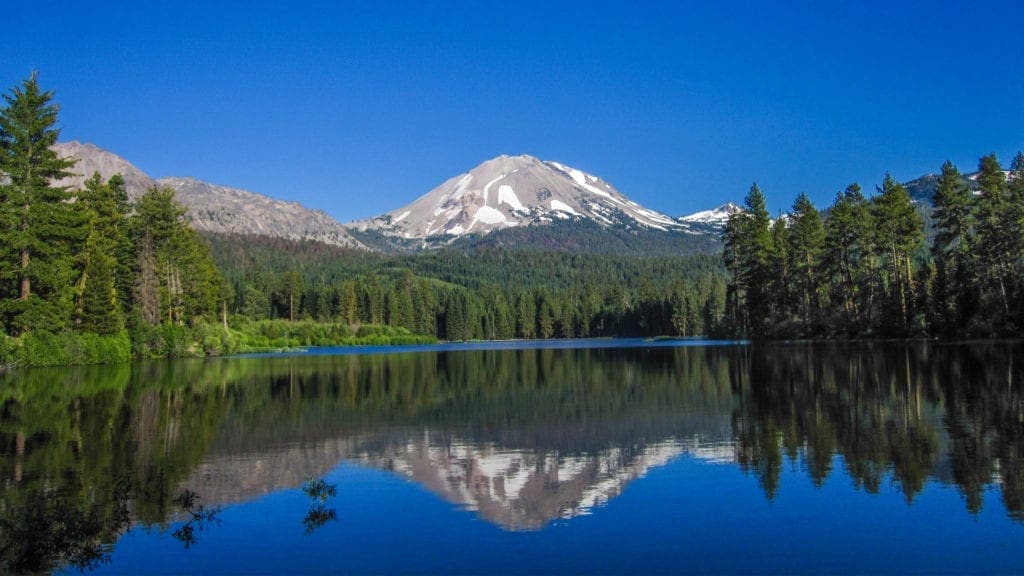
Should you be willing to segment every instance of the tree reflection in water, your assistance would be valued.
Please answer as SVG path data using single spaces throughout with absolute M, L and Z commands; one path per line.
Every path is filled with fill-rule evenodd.
M 328 483 L 323 479 L 317 479 L 307 478 L 303 486 L 302 491 L 311 501 L 308 511 L 302 522 L 307 536 L 329 522 L 336 520 L 337 516 L 335 508 L 326 505 L 329 499 L 337 495 L 337 485 Z
M 32 490 L 16 502 L 3 501 L 3 515 L 0 519 L 0 573 L 47 573 L 67 565 L 84 570 L 91 569 L 108 560 L 115 541 L 130 525 L 127 484 L 123 482 L 116 482 L 113 491 L 98 494 L 83 507 L 70 494 L 44 490 Z
M 203 505 L 197 503 L 201 499 L 197 493 L 185 488 L 173 502 L 178 505 L 188 518 L 186 522 L 172 533 L 173 537 L 181 542 L 187 550 L 198 542 L 198 535 L 212 525 L 221 523 L 217 515 L 221 512 L 219 507 L 208 509 Z
M 332 357 L 257 358 L 149 363 L 115 367 L 29 370 L 0 375 L 0 572 L 48 571 L 67 565 L 87 568 L 101 563 L 131 523 L 161 527 L 182 512 L 211 511 L 179 497 L 186 485 L 197 489 L 209 503 L 221 506 L 272 490 L 304 487 L 310 503 L 302 524 L 309 534 L 338 517 L 330 502 L 333 487 L 320 478 L 347 457 L 374 463 L 403 456 L 394 449 L 415 435 L 456 441 L 486 454 L 516 453 L 522 462 L 555 462 L 544 478 L 553 490 L 524 490 L 518 510 L 543 510 L 519 523 L 539 527 L 560 511 L 558 503 L 589 486 L 570 486 L 565 462 L 588 463 L 600 454 L 617 454 L 625 464 L 668 442 L 722 433 L 735 450 L 729 458 L 754 476 L 768 499 L 776 497 L 786 460 L 797 463 L 819 487 L 839 469 L 859 488 L 874 493 L 893 480 L 911 504 L 929 481 L 955 484 L 972 515 L 983 509 L 985 491 L 996 488 L 1013 519 L 1024 520 L 1024 385 L 1018 343 L 963 345 L 857 343 L 581 350 L 517 350 Z M 186 522 L 182 542 L 193 545 L 199 524 Z M 494 471 L 479 468 L 464 476 L 473 483 Z M 296 452 L 294 446 L 318 447 L 314 451 Z M 245 469 L 246 462 L 257 462 L 264 468 Z M 299 471 L 312 475 L 304 485 Z

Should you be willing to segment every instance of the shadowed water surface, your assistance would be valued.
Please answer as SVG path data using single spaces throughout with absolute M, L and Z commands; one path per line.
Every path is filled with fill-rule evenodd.
M 597 341 L 540 346 L 520 343 L 389 350 L 312 350 L 303 354 L 148 363 L 117 367 L 19 371 L 0 376 L 0 572 L 92 570 L 96 573 L 392 573 L 1024 572 L 1024 408 L 1019 343 L 941 344 L 750 345 L 697 342 Z

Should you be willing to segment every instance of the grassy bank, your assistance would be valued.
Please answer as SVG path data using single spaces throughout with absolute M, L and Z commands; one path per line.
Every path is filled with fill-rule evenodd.
M 228 329 L 218 324 L 141 326 L 111 335 L 101 335 L 68 331 L 57 333 L 33 331 L 19 337 L 10 337 L 0 333 L 0 367 L 21 366 L 53 366 L 124 363 L 137 358 L 174 358 L 201 357 L 313 346 L 393 345 L 435 343 L 437 338 L 413 334 L 404 328 L 375 325 L 348 326 L 343 324 L 302 321 L 265 320 L 261 321 L 241 320 Z

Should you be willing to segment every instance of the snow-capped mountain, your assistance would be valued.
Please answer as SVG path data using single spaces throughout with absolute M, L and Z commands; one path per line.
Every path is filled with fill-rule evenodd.
M 372 219 L 354 222 L 350 225 L 357 230 L 376 230 L 387 235 L 410 239 L 437 238 L 451 240 L 470 234 L 482 234 L 501 229 L 548 224 L 560 220 L 587 219 L 604 226 L 623 225 L 644 229 L 665 231 L 686 229 L 687 225 L 661 213 L 646 208 L 628 198 L 601 178 L 557 162 L 545 161 L 529 155 L 513 156 L 502 155 L 448 180 L 408 205 Z
M 57 143 L 54 148 L 61 157 L 75 159 L 77 163 L 71 170 L 73 176 L 61 180 L 58 185 L 78 188 L 97 171 L 104 180 L 118 173 L 124 177 L 129 198 L 133 201 L 154 186 L 166 186 L 175 190 L 177 201 L 185 207 L 192 227 L 199 231 L 242 234 L 285 238 L 295 240 L 311 240 L 338 246 L 363 248 L 364 246 L 350 235 L 347 228 L 323 211 L 309 209 L 295 202 L 286 202 L 253 192 L 206 183 L 192 178 L 164 178 L 155 180 L 120 156 L 91 144 L 78 142 Z
M 692 224 L 703 224 L 718 229 L 723 228 L 731 215 L 741 212 L 743 210 L 739 205 L 729 202 L 710 210 L 700 211 L 689 215 L 680 217 L 678 220 L 683 223 Z

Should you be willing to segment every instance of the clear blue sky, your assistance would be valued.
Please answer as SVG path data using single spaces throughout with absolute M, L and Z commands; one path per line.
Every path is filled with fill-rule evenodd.
M 773 211 L 786 208 L 802 190 L 822 208 L 851 181 L 871 192 L 887 170 L 902 181 L 937 170 L 946 158 L 971 172 L 981 155 L 994 151 L 1006 165 L 1024 142 L 1024 2 L 886 2 L 836 1 L 726 3 L 470 2 L 326 2 L 319 4 L 241 2 L 215 7 L 184 2 L 11 2 L 4 5 L 0 83 L 5 92 L 35 69 L 62 106 L 62 140 L 85 140 L 120 154 L 153 176 L 191 176 L 321 208 L 343 221 L 375 215 L 407 203 L 447 179 L 501 153 L 536 155 L 600 175 L 638 202 L 675 216 L 742 199 L 753 180 L 762 185 Z

